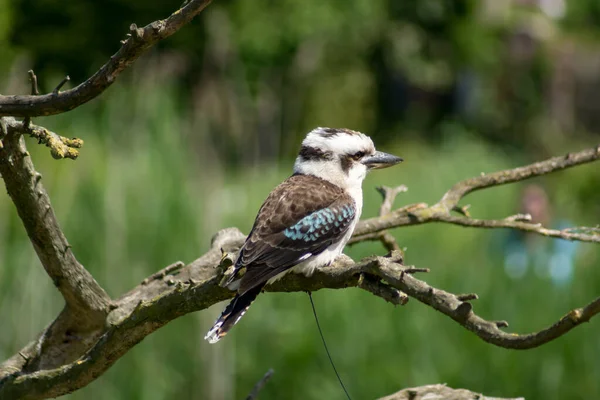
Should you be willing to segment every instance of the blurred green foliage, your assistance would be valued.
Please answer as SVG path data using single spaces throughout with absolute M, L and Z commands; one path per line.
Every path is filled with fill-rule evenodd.
M 380 200 L 374 186 L 406 184 L 410 191 L 400 195 L 396 203 L 435 202 L 456 181 L 485 172 L 514 167 L 551 155 L 577 150 L 597 144 L 596 101 L 581 88 L 594 88 L 600 81 L 592 72 L 598 22 L 594 1 L 570 2 L 563 19 L 553 20 L 535 7 L 519 6 L 490 12 L 496 2 L 423 0 L 419 1 L 215 1 L 200 17 L 142 59 L 100 98 L 69 113 L 34 121 L 66 136 L 78 136 L 86 142 L 76 162 L 52 160 L 46 148 L 28 144 L 74 252 L 112 297 L 121 295 L 150 274 L 176 260 L 191 261 L 208 249 L 211 235 L 223 227 L 236 226 L 248 233 L 261 202 L 273 187 L 288 176 L 302 136 L 315 126 L 344 126 L 372 133 L 379 148 L 404 156 L 405 164 L 375 173 L 365 181 L 365 218 L 376 215 Z M 406 387 L 441 382 L 491 395 L 549 399 L 600 398 L 597 320 L 537 350 L 517 351 L 493 348 L 445 317 L 413 300 L 407 306 L 395 308 L 358 289 L 315 292 L 315 303 L 333 356 L 353 398 L 375 398 Z M 68 397 L 74 399 L 242 399 L 269 368 L 276 370 L 260 397 L 276 399 L 344 398 L 320 342 L 306 294 L 263 294 L 238 326 L 218 345 L 209 345 L 201 339 L 222 306 L 180 318 L 144 340 L 98 380 Z M 595 298 L 600 290 L 600 250 L 592 244 L 577 246 L 573 273 L 565 283 L 552 280 L 549 271 L 529 265 L 521 279 L 510 278 L 504 267 L 509 233 L 438 225 L 430 225 L 394 230 L 410 264 L 433 269 L 423 280 L 454 293 L 478 292 L 475 310 L 486 319 L 508 319 L 511 331 L 528 332 L 544 328 L 569 310 Z M 64 73 L 81 82 L 114 52 L 131 22 L 143 24 L 165 16 L 180 4 L 176 2 L 150 3 L 141 1 L 75 2 L 0 0 L 0 35 L 1 67 L 8 71 L 0 85 L 3 93 L 27 93 L 26 70 L 34 66 L 43 88 L 51 90 Z M 8 197 L 2 195 L 0 229 L 0 360 L 12 355 L 49 323 L 62 307 L 62 299 L 43 271 Z M 597 225 L 600 213 L 600 168 L 593 164 L 535 180 L 547 191 L 553 221 L 567 220 L 572 225 Z M 501 218 L 518 212 L 523 183 L 475 193 L 467 199 L 474 217 Z M 379 243 L 362 243 L 346 250 L 353 258 L 385 253 Z M 571 59 L 575 65 L 556 94 L 551 88 L 562 76 L 558 67 Z
M 320 1 L 215 1 L 203 14 L 183 30 L 157 47 L 156 52 L 171 55 L 173 76 L 177 76 L 178 88 L 185 97 L 198 101 L 211 86 L 218 90 L 216 112 L 210 118 L 210 125 L 226 139 L 230 164 L 240 159 L 239 151 L 230 142 L 240 143 L 241 130 L 250 142 L 260 142 L 259 159 L 291 155 L 302 132 L 313 127 L 306 122 L 316 119 L 332 125 L 344 123 L 360 129 L 370 128 L 381 142 L 389 139 L 382 131 L 407 131 L 433 141 L 439 140 L 445 120 L 451 120 L 507 148 L 551 153 L 563 144 L 540 138 L 560 132 L 598 131 L 600 123 L 595 117 L 600 105 L 592 94 L 586 95 L 578 86 L 597 87 L 598 79 L 583 70 L 595 69 L 593 55 L 598 52 L 598 6 L 595 0 L 568 2 L 561 0 L 526 0 L 507 2 L 464 0 L 428 0 L 412 1 L 362 0 L 349 3 L 334 0 Z M 116 51 L 131 22 L 142 25 L 175 11 L 180 2 L 149 3 L 142 0 L 81 1 L 67 4 L 58 1 L 5 0 L 0 29 L 1 45 L 29 60 L 26 65 L 37 70 L 42 88 L 50 91 L 65 73 L 76 83 L 83 81 Z M 560 102 L 564 96 L 574 96 L 580 113 L 574 120 L 567 114 L 574 112 Z M 256 132 L 271 130 L 282 146 L 269 146 Z M 560 65 L 578 54 L 580 58 L 565 78 Z M 0 59 L 0 68 L 10 69 L 14 57 Z M 551 104 L 561 103 L 562 111 L 556 114 Z M 228 113 L 256 115 L 232 118 Z M 561 86 L 558 93 L 553 91 L 553 82 Z M 573 47 L 576 54 L 563 54 Z

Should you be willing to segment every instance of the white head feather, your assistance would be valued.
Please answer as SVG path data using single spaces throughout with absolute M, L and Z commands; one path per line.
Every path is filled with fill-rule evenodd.
M 366 175 L 368 168 L 358 161 L 349 160 L 347 157 L 361 152 L 367 155 L 375 154 L 375 148 L 371 139 L 362 133 L 345 129 L 336 129 L 319 127 L 308 133 L 302 144 L 302 148 L 294 166 L 294 173 L 313 175 L 331 182 L 349 191 L 354 195 L 358 195 L 361 191 L 361 185 Z M 315 156 L 320 152 L 323 157 Z M 344 160 L 348 160 L 344 165 Z
M 302 146 L 316 148 L 325 151 L 330 151 L 337 155 L 353 154 L 359 151 L 365 151 L 368 155 L 376 150 L 372 140 L 363 133 L 346 129 L 339 129 L 318 127 L 307 134 L 306 138 L 302 141 Z

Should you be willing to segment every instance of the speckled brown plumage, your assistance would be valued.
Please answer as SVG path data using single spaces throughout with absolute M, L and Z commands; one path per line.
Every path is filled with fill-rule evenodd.
M 314 270 L 330 263 L 341 253 L 360 214 L 362 206 L 362 182 L 369 167 L 361 161 L 365 155 L 375 155 L 375 149 L 371 139 L 362 133 L 346 129 L 317 128 L 306 135 L 294 166 L 295 174 L 273 190 L 260 209 L 251 232 L 241 250 L 235 265 L 235 270 L 226 284 L 232 289 L 237 289 L 237 294 L 204 337 L 211 343 L 218 342 L 239 321 L 266 284 L 288 270 L 297 266 L 296 272 L 310 275 Z
M 340 220 L 339 226 L 331 226 L 331 229 L 319 231 L 319 238 L 310 241 L 294 240 L 284 234 L 285 229 L 293 226 L 304 218 L 326 207 L 336 212 L 346 206 L 354 208 L 354 201 L 345 191 L 329 182 L 311 175 L 293 175 L 273 190 L 260 209 L 252 230 L 241 251 L 235 269 L 247 268 L 238 292 L 242 294 L 252 288 L 265 283 L 271 278 L 301 262 L 300 258 L 306 253 L 319 254 L 342 236 L 348 228 L 352 219 L 350 215 Z
M 310 175 L 298 174 L 289 178 L 273 190 L 261 207 L 252 230 L 241 250 L 235 266 L 235 271 L 227 284 L 231 283 L 242 269 L 246 270 L 239 283 L 238 293 L 225 309 L 205 338 L 213 343 L 223 337 L 235 325 L 248 309 L 268 280 L 291 268 L 312 256 L 318 255 L 345 235 L 356 215 L 356 205 L 352 197 L 339 187 L 323 179 Z

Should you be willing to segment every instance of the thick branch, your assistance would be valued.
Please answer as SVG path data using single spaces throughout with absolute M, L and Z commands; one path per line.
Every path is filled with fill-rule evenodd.
M 570 232 L 577 229 L 585 230 L 589 228 L 572 228 L 561 231 L 546 229 L 537 224 L 529 223 L 509 218 L 494 221 L 472 220 L 464 208 L 459 207 L 458 203 L 465 196 L 471 192 L 491 187 L 520 181 L 595 161 L 600 160 L 600 145 L 595 147 L 578 152 L 556 157 L 518 168 L 490 173 L 464 180 L 456 184 L 435 204 L 431 206 L 421 203 L 401 208 L 385 215 L 360 221 L 357 226 L 350 244 L 365 240 L 380 240 L 379 232 L 396 227 L 421 224 L 433 222 L 444 222 L 473 227 L 513 228 L 551 237 L 588 242 L 599 242 L 599 235 Z M 451 211 L 459 211 L 465 217 L 455 217 L 451 215 Z
M 394 264 L 392 260 L 380 258 L 372 271 L 385 280 L 392 286 L 398 289 L 448 316 L 490 344 L 505 348 L 524 350 L 534 348 L 542 345 L 561 336 L 582 323 L 587 322 L 594 316 L 600 312 L 600 297 L 582 308 L 573 310 L 551 326 L 539 332 L 528 334 L 505 333 L 500 328 L 509 326 L 505 321 L 488 321 L 476 315 L 473 311 L 472 305 L 463 299 L 473 298 L 473 295 L 456 295 L 430 286 L 426 283 L 415 278 L 405 273 Z
M 57 222 L 48 197 L 40 181 L 41 175 L 35 172 L 21 135 L 28 134 L 51 149 L 52 156 L 56 158 L 76 158 L 83 143 L 80 139 L 69 139 L 56 134 L 42 127 L 31 124 L 31 116 L 50 115 L 68 111 L 96 97 L 115 81 L 119 74 L 157 42 L 173 34 L 207 6 L 211 0 L 191 0 L 165 20 L 156 21 L 143 28 L 131 24 L 128 39 L 121 41 L 122 45 L 118 52 L 89 79 L 73 89 L 60 93 L 61 88 L 70 78 L 66 76 L 51 93 L 39 96 L 36 77 L 33 71 L 29 71 L 31 83 L 31 96 L 0 96 L 0 116 L 18 116 L 25 117 L 23 121 L 17 121 L 13 118 L 0 118 L 0 170 L 9 194 L 14 202 L 28 234 L 44 267 L 65 299 L 66 306 L 56 319 L 31 343 L 0 366 L 0 380 L 12 375 L 53 368 L 70 363 L 91 347 L 105 330 L 106 318 L 111 306 L 110 298 L 89 273 L 75 258 Z
M 65 80 L 51 93 L 39 96 L 0 96 L 0 116 L 27 117 L 22 123 L 11 118 L 0 119 L 0 172 L 42 264 L 64 297 L 68 307 L 35 340 L 0 366 L 0 399 L 38 399 L 59 396 L 81 388 L 97 378 L 138 342 L 173 319 L 232 297 L 233 293 L 219 286 L 228 263 L 223 262 L 221 248 L 233 255 L 245 238 L 238 230 L 226 230 L 216 237 L 210 251 L 187 267 L 177 263 L 150 277 L 113 303 L 101 287 L 75 258 L 57 222 L 48 198 L 26 150 L 21 133 L 33 136 L 51 148 L 53 156 L 75 158 L 81 141 L 62 137 L 30 123 L 30 117 L 66 112 L 96 97 L 115 81 L 119 74 L 157 42 L 173 34 L 207 6 L 211 0 L 192 0 L 165 20 L 156 21 L 143 28 L 131 24 L 129 37 L 115 55 L 90 78 L 75 88 L 60 92 Z M 403 266 L 400 252 L 394 252 L 388 257 L 370 257 L 358 263 L 342 257 L 331 267 L 319 269 L 311 279 L 291 274 L 275 284 L 267 287 L 266 291 L 314 291 L 324 288 L 358 287 L 395 304 L 405 304 L 408 295 L 445 314 L 489 343 L 506 348 L 525 349 L 536 347 L 553 340 L 600 313 L 600 297 L 582 308 L 572 311 L 551 326 L 539 332 L 523 335 L 506 333 L 500 329 L 509 325 L 503 321 L 487 321 L 475 314 L 469 300 L 477 299 L 475 294 L 456 295 L 432 287 L 410 274 L 423 271 Z M 468 179 L 455 185 L 433 207 L 419 204 L 390 212 L 393 194 L 385 196 L 382 216 L 359 223 L 353 241 L 377 238 L 392 250 L 399 246 L 384 232 L 387 228 L 431 222 L 441 222 L 480 227 L 508 227 L 565 239 L 598 242 L 598 236 L 591 230 L 587 233 L 551 230 L 516 218 L 489 221 L 473 219 L 457 203 L 470 192 L 517 181 L 597 160 L 600 156 L 599 147 L 521 167 Z M 37 93 L 35 76 L 32 72 L 32 93 Z M 450 213 L 458 210 L 464 215 L 458 218 Z M 410 398 L 417 398 L 418 393 L 407 392 Z
M 211 250 L 193 263 L 182 268 L 174 268 L 169 272 L 154 275 L 115 302 L 115 308 L 107 317 L 107 328 L 98 341 L 77 360 L 57 368 L 32 372 L 16 371 L 12 374 L 0 375 L 0 399 L 40 399 L 65 394 L 80 388 L 97 378 L 132 347 L 152 332 L 174 319 L 191 312 L 204 309 L 218 302 L 232 297 L 234 293 L 219 286 L 225 269 L 221 249 L 234 255 L 246 237 L 236 229 L 220 231 L 213 242 Z M 552 326 L 538 333 L 523 335 L 506 333 L 500 330 L 507 323 L 487 321 L 474 314 L 471 304 L 462 300 L 475 298 L 475 295 L 456 295 L 434 288 L 409 274 L 420 271 L 402 266 L 400 252 L 394 252 L 388 257 L 370 257 L 356 263 L 346 257 L 339 258 L 332 266 L 317 270 L 311 279 L 297 274 L 289 274 L 276 283 L 267 287 L 267 291 L 291 292 L 296 291 L 314 291 L 325 288 L 335 289 L 359 286 L 387 300 L 390 292 L 382 289 L 379 285 L 360 285 L 361 277 L 368 276 L 370 282 L 376 281 L 381 284 L 405 293 L 449 316 L 487 342 L 506 348 L 523 349 L 536 347 L 562 335 L 600 312 L 600 298 L 581 309 L 573 310 Z
M 65 299 L 67 305 L 77 317 L 82 329 L 93 325 L 102 324 L 108 310 L 110 298 L 89 273 L 76 259 L 57 221 L 48 196 L 41 182 L 41 175 L 35 171 L 22 136 L 11 130 L 13 119 L 6 119 L 7 123 L 7 134 L 3 141 L 3 147 L 0 151 L 0 171 L 8 192 L 15 205 L 29 237 L 44 268 Z
M 128 67 L 146 51 L 159 41 L 170 36 L 190 21 L 209 4 L 212 0 L 191 0 L 184 6 L 170 15 L 167 19 L 155 21 L 142 28 L 138 28 L 134 23 L 130 28 L 130 36 L 122 42 L 121 48 L 90 78 L 76 87 L 62 92 L 57 91 L 39 96 L 23 95 L 0 96 L 0 116 L 28 117 L 59 114 L 73 109 L 95 98 L 113 83 L 122 71 Z

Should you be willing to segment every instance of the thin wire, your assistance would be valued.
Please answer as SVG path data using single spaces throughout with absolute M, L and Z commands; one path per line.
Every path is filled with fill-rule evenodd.
M 326 351 L 327 355 L 339 382 L 348 399 L 351 400 L 351 398 L 338 372 L 335 366 L 327 346 L 319 321 L 313 300 L 311 292 L 307 292 L 309 297 L 319 333 Z

